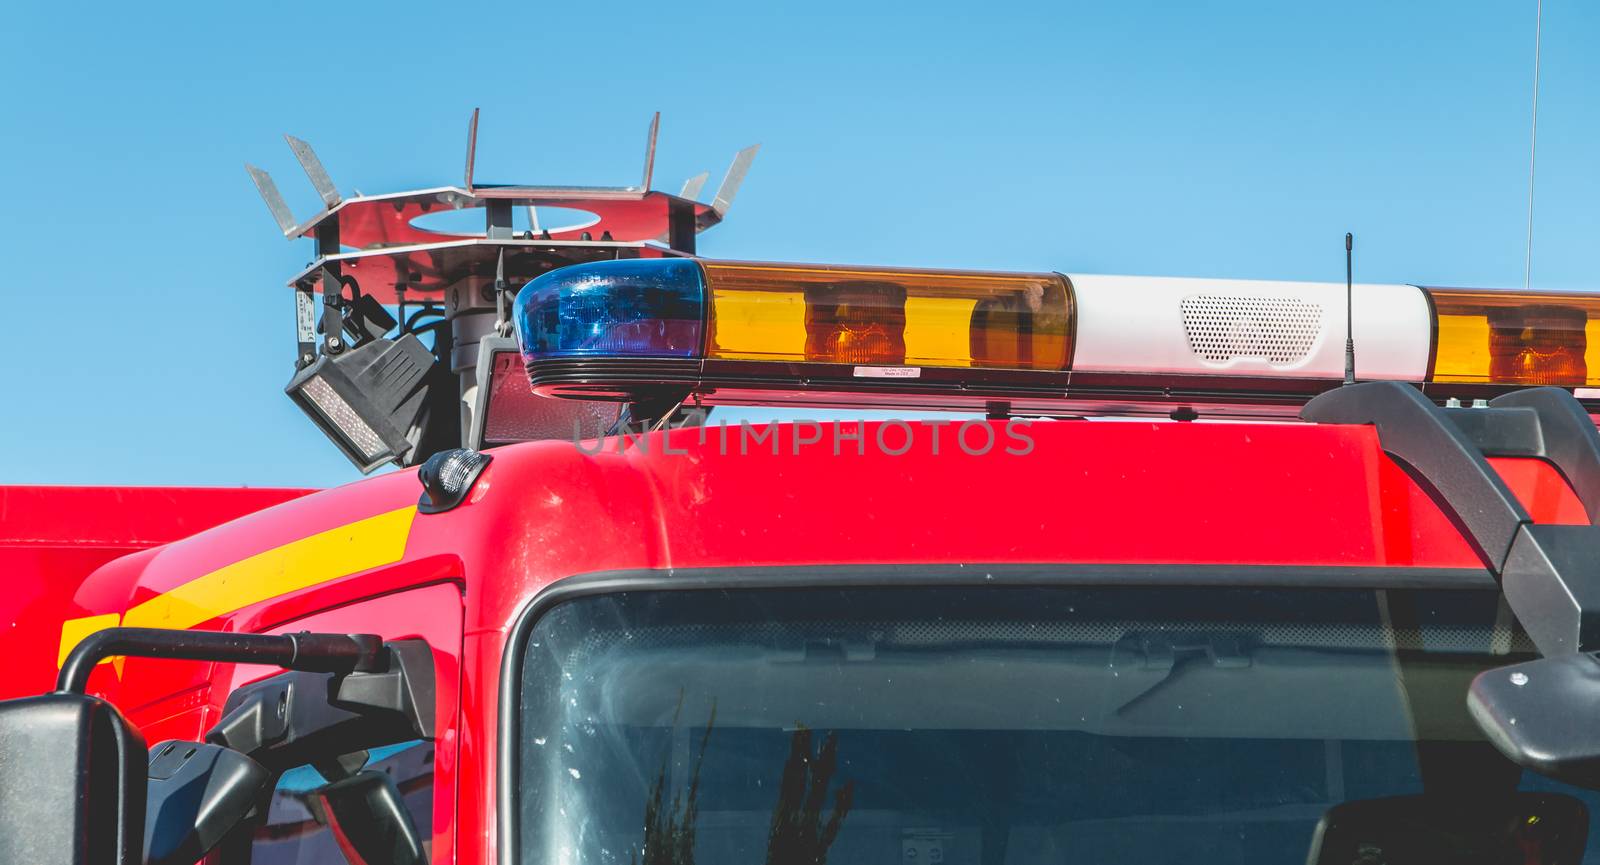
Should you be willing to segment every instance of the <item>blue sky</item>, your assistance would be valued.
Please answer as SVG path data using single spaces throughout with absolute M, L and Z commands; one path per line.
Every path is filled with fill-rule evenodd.
M 833 3 L 369 4 L 11 4 L 0 37 L 0 174 L 9 200 L 0 215 L 10 362 L 4 364 L 0 483 L 332 485 L 358 476 L 280 392 L 292 371 L 292 303 L 283 281 L 310 258 L 309 242 L 282 241 L 241 166 L 248 160 L 271 171 L 302 217 L 317 202 L 280 137 L 285 131 L 312 141 L 342 191 L 384 192 L 459 180 L 467 116 L 482 106 L 478 178 L 494 182 L 625 184 L 637 176 L 649 113 L 664 112 L 656 182 L 668 190 L 702 169 L 719 176 L 739 146 L 765 145 L 728 221 L 700 238 L 703 254 L 739 258 L 1259 278 L 1342 279 L 1342 233 L 1356 232 L 1358 280 L 1511 287 L 1522 284 L 1534 2 L 1262 2 Z M 1600 8 L 1584 0 L 1546 0 L 1533 285 L 1550 288 L 1598 288 L 1600 144 Z

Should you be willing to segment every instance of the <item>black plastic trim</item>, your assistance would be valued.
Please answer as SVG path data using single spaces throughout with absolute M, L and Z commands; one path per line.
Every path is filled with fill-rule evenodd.
M 193 865 L 223 841 L 245 816 L 239 809 L 215 807 L 221 803 L 240 804 L 245 811 L 270 785 L 271 776 L 267 769 L 243 753 L 212 743 L 168 739 L 151 747 L 148 768 L 146 818 L 143 844 L 145 865 Z
M 409 638 L 384 644 L 383 663 L 377 670 L 342 673 L 291 671 L 244 685 L 227 696 L 223 717 L 208 731 L 204 740 L 241 752 L 275 771 L 353 751 L 407 740 L 435 738 L 436 689 L 432 653 L 425 641 Z
M 1446 408 L 1442 410 L 1458 430 L 1487 457 L 1543 457 L 1545 451 L 1541 424 L 1537 412 L 1527 408 Z
M 525 364 L 532 389 L 540 395 L 614 400 L 640 396 L 665 387 L 696 387 L 702 381 L 701 360 L 676 358 L 563 358 L 538 359 Z
M 1565 783 L 1594 790 L 1600 780 L 1600 729 L 1594 722 L 1600 709 L 1600 665 L 1594 655 L 1573 654 L 1558 658 L 1548 658 L 1485 670 L 1474 677 L 1467 696 L 1468 712 L 1489 741 L 1514 764 Z
M 1296 406 L 1339 383 L 1328 379 L 1253 378 L 1201 375 L 1156 375 L 1058 370 L 1024 370 L 972 367 L 914 367 L 886 364 L 880 366 L 915 369 L 916 377 L 856 376 L 857 364 L 668 358 L 548 358 L 525 364 L 534 391 L 545 397 L 637 401 L 666 390 L 703 393 L 793 391 L 819 398 L 829 394 L 920 396 L 954 407 L 969 407 L 989 399 L 1057 401 L 1075 399 L 1133 399 L 1175 403 L 1260 404 Z
M 1490 406 L 1496 408 L 1513 408 L 1531 411 L 1536 415 L 1541 434 L 1542 456 L 1550 460 L 1565 477 L 1584 506 L 1592 524 L 1600 525 L 1600 431 L 1584 406 L 1567 390 L 1554 387 L 1536 387 L 1503 395 L 1490 400 Z
M 1525 525 L 1519 533 L 1500 579 L 1507 602 L 1541 653 L 1548 657 L 1600 648 L 1600 530 L 1591 525 Z
M 666 394 L 698 393 L 713 398 L 719 392 L 730 395 L 801 392 L 814 402 L 829 402 L 828 397 L 875 395 L 924 398 L 926 407 L 970 410 L 988 399 L 1054 401 L 1134 401 L 1176 405 L 1255 405 L 1293 408 L 1303 406 L 1319 395 L 1344 389 L 1338 379 L 1074 370 L 1026 370 L 979 367 L 916 367 L 906 364 L 860 365 L 915 369 L 915 377 L 856 376 L 857 364 L 744 360 L 719 358 L 561 357 L 536 359 L 524 365 L 535 393 L 549 397 L 635 402 Z M 1419 382 L 1407 385 L 1432 400 L 1506 397 L 1516 386 L 1466 383 Z M 1600 400 L 1577 401 L 1584 411 L 1600 411 Z M 857 406 L 862 399 L 843 400 Z
M 561 579 L 540 590 L 519 610 L 502 652 L 498 710 L 496 806 L 498 860 L 503 865 L 514 865 L 517 843 L 515 778 L 520 769 L 515 741 L 523 651 L 534 626 L 555 605 L 578 598 L 627 591 L 787 590 L 850 587 L 857 588 L 1087 586 L 1126 587 L 1198 586 L 1250 588 L 1300 588 L 1494 590 L 1498 585 L 1490 571 L 1477 569 L 1382 567 L 1315 567 L 1236 565 L 1101 565 L 1073 564 L 915 564 L 617 570 L 586 573 Z
M 1411 384 L 1379 381 L 1346 386 L 1326 392 L 1309 402 L 1301 411 L 1302 419 L 1319 423 L 1372 425 L 1376 427 L 1383 450 L 1416 471 L 1419 479 L 1434 488 L 1443 506 L 1451 511 L 1465 529 L 1469 539 L 1497 575 L 1502 572 L 1519 528 L 1531 522 L 1530 516 L 1486 460 L 1482 452 L 1444 412 Z
M 1593 523 L 1600 506 L 1600 432 L 1584 406 L 1567 390 L 1552 387 L 1532 388 L 1498 397 L 1485 409 L 1440 409 L 1409 384 L 1370 381 L 1321 395 L 1306 406 L 1301 417 L 1314 422 L 1374 424 L 1384 450 L 1406 466 L 1455 517 L 1501 583 L 1508 604 L 1541 653 L 1547 657 L 1600 648 L 1600 528 Z M 1485 453 L 1546 458 L 1565 475 L 1587 510 L 1591 521 L 1588 525 L 1536 525 L 1485 458 Z

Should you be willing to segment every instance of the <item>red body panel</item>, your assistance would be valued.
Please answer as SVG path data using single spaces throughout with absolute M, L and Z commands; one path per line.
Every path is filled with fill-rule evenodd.
M 132 552 L 165 544 L 254 511 L 307 494 L 305 490 L 112 487 L 0 486 L 0 568 L 6 590 L 0 597 L 0 656 L 7 659 L 4 673 L 0 673 L 0 699 L 35 694 L 53 687 L 61 620 L 83 614 L 72 602 L 84 578 L 106 562 Z
M 401 561 L 256 603 L 199 627 L 260 631 L 310 624 L 401 637 L 417 631 L 411 621 L 438 621 L 440 607 L 460 614 L 459 655 L 435 646 L 459 671 L 459 706 L 440 720 L 456 802 L 449 828 L 457 863 L 495 862 L 495 785 L 501 661 L 508 632 L 534 595 L 564 576 L 609 571 L 769 566 L 1047 563 L 1290 566 L 1458 569 L 1481 573 L 1484 564 L 1439 505 L 1381 450 L 1371 427 L 1286 424 L 1205 424 L 1056 421 L 1030 426 L 1031 454 L 1006 454 L 1004 424 L 995 422 L 996 446 L 977 457 L 956 446 L 955 427 L 912 424 L 911 450 L 895 456 L 876 448 L 876 424 L 836 443 L 833 429 L 778 425 L 768 440 L 741 448 L 737 427 L 723 446 L 718 429 L 673 431 L 668 454 L 662 433 L 646 437 L 629 450 L 589 454 L 563 441 L 500 448 L 466 503 L 449 512 L 414 517 Z M 415 473 L 402 471 L 302 498 L 103 568 L 80 587 L 73 605 L 88 613 L 116 613 L 250 555 L 417 502 Z M 215 719 L 229 687 L 245 673 L 195 664 L 129 660 L 120 679 L 110 664 L 97 669 L 91 684 L 166 736 L 196 736 Z M 1496 460 L 1496 466 L 1537 519 L 1549 522 L 1585 521 L 1588 516 L 1554 468 L 1538 460 Z M 439 602 L 440 592 L 460 599 L 459 609 Z M 454 641 L 445 629 L 429 637 Z
M 1535 522 L 1557 524 L 1586 524 L 1590 518 L 1572 488 L 1552 464 L 1538 458 L 1488 458 L 1489 462 L 1510 488 Z
M 434 805 L 432 823 L 434 842 L 431 865 L 453 865 L 455 811 L 457 776 L 457 711 L 461 673 L 462 627 L 462 599 L 459 583 L 436 583 L 307 616 L 266 630 L 275 633 L 303 630 L 342 633 L 372 630 L 377 622 L 385 623 L 384 636 L 391 639 L 421 638 L 427 641 L 435 656 L 436 714 L 442 733 L 435 745 Z M 230 678 L 219 680 L 215 703 L 220 706 L 230 689 L 278 671 L 271 667 L 235 666 Z

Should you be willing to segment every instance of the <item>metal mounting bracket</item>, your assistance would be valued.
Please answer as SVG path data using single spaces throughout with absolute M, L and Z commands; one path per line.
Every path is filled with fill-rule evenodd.
M 1311 400 L 1301 412 L 1302 419 L 1322 423 L 1369 424 L 1375 427 L 1383 450 L 1405 466 L 1458 522 L 1501 585 L 1506 601 L 1542 655 L 1551 656 L 1600 649 L 1600 528 L 1593 523 L 1600 510 L 1600 431 L 1571 393 L 1560 388 L 1535 388 L 1500 396 L 1485 409 L 1444 409 L 1431 402 L 1414 386 L 1399 382 L 1369 382 L 1331 390 Z M 1485 455 L 1530 456 L 1549 460 L 1566 478 L 1591 516 L 1589 525 L 1541 525 L 1535 523 L 1489 463 Z

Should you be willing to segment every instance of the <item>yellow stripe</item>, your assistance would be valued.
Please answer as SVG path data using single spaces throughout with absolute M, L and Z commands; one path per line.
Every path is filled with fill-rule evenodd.
M 122 626 L 186 629 L 242 608 L 403 559 L 416 507 L 409 506 L 315 534 L 246 558 L 199 577 L 131 608 L 121 619 Z M 87 635 L 117 625 L 115 613 L 72 620 L 63 623 L 61 661 Z
M 120 614 L 112 613 L 66 620 L 63 624 L 58 661 L 58 668 L 64 665 L 67 655 L 81 640 L 98 631 L 118 626 L 120 622 Z

